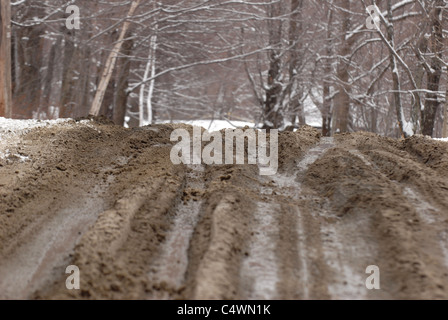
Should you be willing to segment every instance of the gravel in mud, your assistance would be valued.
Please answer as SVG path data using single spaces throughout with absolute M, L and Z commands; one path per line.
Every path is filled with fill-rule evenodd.
M 2 134 L 0 165 L 0 299 L 434 299 L 448 299 L 448 143 L 417 136 L 404 140 L 394 140 L 367 133 L 345 134 L 323 139 L 314 128 L 305 127 L 296 132 L 279 133 L 279 170 L 275 176 L 261 176 L 257 165 L 173 165 L 170 159 L 171 148 L 170 133 L 177 128 L 193 129 L 185 125 L 156 125 L 133 129 L 126 129 L 103 122 L 82 120 L 35 128 L 18 135 Z M 66 289 L 66 268 L 74 264 L 80 269 L 80 290 Z M 366 267 L 376 265 L 380 271 L 380 290 L 368 290 Z

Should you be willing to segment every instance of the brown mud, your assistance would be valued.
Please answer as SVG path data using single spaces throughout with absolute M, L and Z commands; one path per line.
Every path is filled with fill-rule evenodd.
M 134 129 L 125 129 L 102 121 L 78 120 L 52 126 L 36 128 L 19 135 L 4 135 L 0 150 L 8 156 L 0 158 L 0 299 L 419 299 L 448 299 L 448 144 L 417 136 L 404 140 L 394 140 L 367 133 L 342 134 L 332 138 L 321 138 L 315 129 L 309 127 L 279 134 L 279 170 L 275 176 L 260 176 L 257 165 L 173 165 L 170 159 L 172 129 L 181 127 L 192 130 L 188 125 L 157 125 Z M 65 268 L 74 264 L 80 269 L 80 290 L 67 290 Z M 366 268 L 371 265 L 379 266 L 381 286 L 380 290 L 368 290 Z

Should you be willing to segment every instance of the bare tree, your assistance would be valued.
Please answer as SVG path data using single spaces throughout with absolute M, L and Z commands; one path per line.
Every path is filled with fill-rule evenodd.
M 392 74 L 393 84 L 393 88 L 394 104 L 397 116 L 398 125 L 401 135 L 405 137 L 409 136 L 410 132 L 404 129 L 404 125 L 406 124 L 401 97 L 401 83 L 400 76 L 398 68 L 398 64 L 396 56 L 395 39 L 393 20 L 392 5 L 392 1 L 388 0 L 387 5 L 387 26 L 386 24 L 387 32 L 387 40 L 389 44 L 390 56 L 390 66 Z
M 323 76 L 322 93 L 322 107 L 321 111 L 322 115 L 322 136 L 331 136 L 332 110 L 332 102 L 333 100 L 331 96 L 331 75 L 332 71 L 330 58 L 333 54 L 334 47 L 333 46 L 334 41 L 332 39 L 333 10 L 328 10 L 328 14 L 326 28 L 326 34 L 327 36 L 325 42 L 326 53 L 326 57 L 324 60 L 324 72 Z
M 349 71 L 352 49 L 352 38 L 347 40 L 347 35 L 349 34 L 351 25 L 351 0 L 339 0 L 338 5 L 339 5 L 340 27 L 340 39 L 339 52 L 338 54 L 339 58 L 337 70 L 338 92 L 335 103 L 335 107 L 333 110 L 333 124 L 332 128 L 334 132 L 347 132 L 349 128 L 350 102 L 351 104 L 350 94 Z
M 29 0 L 13 2 L 12 7 L 11 62 L 12 116 L 17 118 L 32 117 L 40 118 L 85 116 L 89 112 L 113 117 L 116 123 L 142 125 L 160 119 L 174 119 L 183 120 L 201 118 L 256 121 L 266 128 L 284 128 L 307 123 L 311 119 L 306 112 L 317 107 L 321 114 L 323 135 L 337 132 L 366 130 L 394 137 L 422 133 L 438 136 L 443 135 L 444 112 L 439 106 L 446 100 L 447 78 L 443 44 L 445 4 L 444 0 L 391 0 L 378 2 L 382 22 L 377 30 L 368 30 L 366 7 L 377 1 L 329 0 L 288 0 L 206 1 L 192 0 L 140 1 L 121 0 L 112 2 L 98 1 L 76 1 L 81 10 L 82 31 L 68 30 L 65 25 L 67 0 Z
M 118 39 L 116 44 L 110 54 L 106 62 L 106 66 L 105 66 L 97 92 L 93 101 L 92 106 L 90 110 L 90 114 L 94 115 L 98 115 L 110 80 L 116 64 L 117 57 L 122 46 L 124 38 L 130 25 L 130 21 L 125 21 L 122 28 L 121 33 Z M 127 17 L 128 18 L 132 17 L 141 0 L 136 0 L 138 1 L 133 1 L 129 10 Z
M 11 16 L 10 5 L 10 0 L 2 0 L 0 7 L 0 80 L 0 116 L 5 117 L 11 117 L 11 43 L 11 27 L 10 20 Z
M 304 89 L 300 74 L 303 70 L 302 66 L 304 57 L 304 46 L 302 37 L 303 35 L 303 0 L 291 0 L 291 10 L 289 32 L 289 40 L 290 60 L 289 73 L 291 90 L 289 99 L 292 116 L 291 122 L 294 124 L 297 116 L 298 121 L 301 126 L 306 124 L 303 100 Z
M 431 56 L 430 68 L 427 74 L 427 93 L 424 108 L 422 114 L 422 132 L 424 135 L 433 136 L 433 132 L 436 118 L 437 111 L 439 107 L 439 102 L 438 93 L 442 74 L 444 41 L 442 22 L 443 12 L 446 3 L 442 0 L 435 0 L 433 3 L 433 7 L 430 13 L 431 25 L 430 47 L 432 58 Z

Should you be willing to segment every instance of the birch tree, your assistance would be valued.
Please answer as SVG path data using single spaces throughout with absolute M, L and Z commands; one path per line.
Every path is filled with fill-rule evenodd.
M 139 102 L 139 122 L 140 126 L 151 124 L 153 119 L 153 110 L 152 106 L 154 90 L 155 83 L 156 65 L 157 41 L 157 23 L 155 27 L 154 34 L 150 36 L 149 47 L 149 52 L 143 79 L 144 84 L 140 87 Z M 148 88 L 146 87 L 146 83 L 149 77 L 150 79 L 148 83 Z M 146 104 L 146 110 L 144 109 Z

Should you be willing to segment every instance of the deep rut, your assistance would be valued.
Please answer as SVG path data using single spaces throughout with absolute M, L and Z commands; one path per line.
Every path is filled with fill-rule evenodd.
M 448 298 L 448 179 L 448 145 L 421 137 L 398 141 L 363 133 L 339 135 L 334 138 L 320 138 L 316 130 L 305 126 L 296 133 L 286 132 L 279 135 L 279 172 L 272 176 L 260 176 L 256 165 L 206 165 L 174 166 L 170 160 L 170 133 L 175 128 L 181 127 L 192 130 L 188 125 L 161 125 L 129 130 L 104 124 L 86 122 L 35 129 L 14 143 L 13 153 L 23 154 L 28 160 L 16 158 L 0 163 L 0 298 L 117 299 L 385 299 Z M 81 290 L 68 290 L 65 286 L 67 265 L 77 265 L 81 272 Z M 368 290 L 366 268 L 377 265 L 381 273 L 381 290 Z

